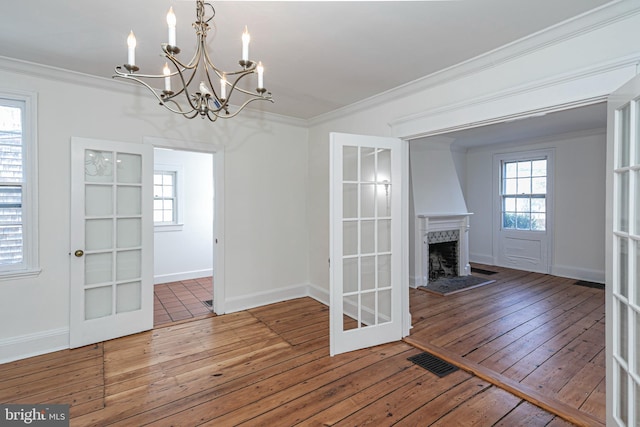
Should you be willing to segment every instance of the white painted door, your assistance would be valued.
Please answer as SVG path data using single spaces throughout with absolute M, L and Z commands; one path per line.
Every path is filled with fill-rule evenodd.
M 640 75 L 609 97 L 608 109 L 607 162 L 607 251 L 606 277 L 607 393 L 607 426 L 640 426 L 640 420 Z
M 545 273 L 550 273 L 551 246 L 553 231 L 552 216 L 553 162 L 553 149 L 500 154 L 494 155 L 494 200 L 496 225 L 494 229 L 495 265 L 517 269 Z
M 332 355 L 398 340 L 408 333 L 408 266 L 407 213 L 405 208 L 408 204 L 406 167 L 408 163 L 406 143 L 397 139 L 333 133 L 330 137 L 331 162 L 330 219 L 330 351 Z
M 70 348 L 77 347 L 151 329 L 153 325 L 153 248 L 152 201 L 153 155 L 152 146 L 78 138 L 71 138 L 71 233 L 70 264 L 71 281 L 70 292 Z

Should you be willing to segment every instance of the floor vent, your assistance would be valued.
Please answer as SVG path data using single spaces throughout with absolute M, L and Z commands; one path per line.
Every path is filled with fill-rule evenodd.
M 484 269 L 476 268 L 472 267 L 471 270 L 472 273 L 476 273 L 486 275 L 490 275 L 497 274 L 497 272 Z
M 582 286 L 599 289 L 605 289 L 605 285 L 601 283 L 592 282 L 588 281 L 580 280 L 575 282 L 576 285 Z
M 204 300 L 206 301 L 202 301 L 207 307 L 211 308 L 212 306 L 213 300 Z
M 408 360 L 421 367 L 435 374 L 441 378 L 449 374 L 458 370 L 458 368 L 431 354 L 425 352 L 408 358 Z

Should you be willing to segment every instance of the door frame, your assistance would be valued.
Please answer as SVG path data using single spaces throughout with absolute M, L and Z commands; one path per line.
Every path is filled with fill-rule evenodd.
M 212 309 L 214 313 L 220 315 L 225 313 L 225 250 L 224 227 L 224 187 L 225 189 L 224 180 L 225 173 L 224 166 L 224 150 L 216 148 L 209 144 L 181 140 L 156 137 L 143 137 L 143 143 L 153 146 L 155 148 L 162 148 L 207 153 L 212 154 L 213 158 L 214 201 L 213 222 L 213 273 L 215 282 L 213 286 L 213 304 Z
M 503 267 L 518 269 L 518 266 L 510 265 L 504 261 L 503 248 L 505 233 L 511 233 L 518 234 L 524 240 L 538 240 L 542 242 L 541 248 L 544 252 L 544 256 L 541 256 L 541 261 L 544 261 L 543 270 L 527 270 L 548 274 L 552 271 L 554 220 L 554 189 L 555 175 L 554 170 L 555 158 L 555 148 L 543 148 L 542 149 L 510 151 L 493 154 L 493 181 L 492 185 L 493 191 L 493 260 L 495 265 Z M 541 232 L 520 230 L 506 231 L 502 229 L 502 199 L 500 195 L 502 167 L 502 161 L 512 161 L 525 160 L 544 156 L 547 160 L 546 223 L 543 239 L 538 237 Z

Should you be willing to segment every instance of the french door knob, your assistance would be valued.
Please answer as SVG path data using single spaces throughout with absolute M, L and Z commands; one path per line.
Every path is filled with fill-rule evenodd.
M 78 257 L 82 257 L 84 254 L 85 253 L 81 250 L 76 250 L 74 253 L 75 256 Z

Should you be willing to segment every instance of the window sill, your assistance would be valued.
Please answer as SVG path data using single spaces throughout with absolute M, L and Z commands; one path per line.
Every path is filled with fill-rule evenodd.
M 40 269 L 29 269 L 27 270 L 22 270 L 12 271 L 0 272 L 0 281 L 12 280 L 17 279 L 25 279 L 39 276 L 42 270 Z
M 167 232 L 182 231 L 184 226 L 184 224 L 163 224 L 161 225 L 154 225 L 154 232 Z

